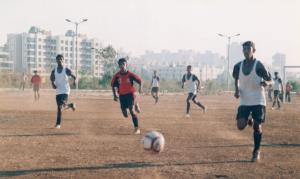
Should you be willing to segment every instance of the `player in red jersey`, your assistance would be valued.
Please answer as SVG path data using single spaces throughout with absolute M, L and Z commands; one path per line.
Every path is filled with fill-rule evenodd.
M 127 110 L 128 108 L 135 128 L 134 134 L 140 134 L 140 131 L 138 123 L 138 117 L 134 110 L 135 102 L 135 97 L 134 92 L 135 94 L 134 82 L 136 82 L 139 86 L 139 93 L 143 92 L 142 91 L 142 82 L 141 78 L 127 69 L 127 60 L 124 58 L 122 58 L 118 60 L 118 64 L 120 69 L 113 77 L 111 83 L 114 99 L 117 102 L 119 98 L 121 108 L 123 115 L 127 118 L 128 116 L 128 112 Z
M 37 70 L 34 70 L 34 74 L 31 79 L 31 81 L 34 93 L 34 97 L 35 101 L 39 101 L 40 96 L 39 89 L 40 91 L 40 86 L 42 81 L 40 76 L 37 74 Z

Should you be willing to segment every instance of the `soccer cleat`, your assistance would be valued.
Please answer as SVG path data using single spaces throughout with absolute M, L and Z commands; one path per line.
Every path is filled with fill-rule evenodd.
M 190 118 L 190 115 L 188 114 L 185 115 L 186 118 Z
M 254 162 L 258 162 L 260 159 L 260 151 L 254 151 L 253 154 L 251 161 Z
M 140 108 L 138 104 L 135 104 L 135 110 L 138 114 L 139 113 L 141 112 Z
M 56 130 L 57 129 L 60 129 L 61 127 L 61 126 L 57 124 L 58 125 L 55 125 Z
M 74 103 L 70 103 L 69 106 L 74 112 L 76 109 L 76 104 Z
M 207 108 L 208 107 L 204 106 L 203 111 L 205 114 L 207 112 Z
M 272 107 L 271 110 L 274 110 L 274 107 Z
M 135 128 L 134 133 L 135 134 L 137 135 L 141 133 L 139 128 Z

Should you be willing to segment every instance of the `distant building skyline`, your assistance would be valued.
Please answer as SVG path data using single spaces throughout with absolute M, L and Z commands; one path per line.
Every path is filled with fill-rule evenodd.
M 0 13 L 0 19 L 2 23 L 0 37 L 0 45 L 6 42 L 6 34 L 26 31 L 29 26 L 33 25 L 41 27 L 45 29 L 50 29 L 55 34 L 61 34 L 69 29 L 75 30 L 75 26 L 65 21 L 65 19 L 70 19 L 78 22 L 86 17 L 89 21 L 79 26 L 79 33 L 88 34 L 89 37 L 95 37 L 105 44 L 109 44 L 118 49 L 122 49 L 135 57 L 139 56 L 147 50 L 158 52 L 165 49 L 174 52 L 180 49 L 185 50 L 189 49 L 202 52 L 209 50 L 220 54 L 226 57 L 226 51 L 227 39 L 218 36 L 217 33 L 232 35 L 239 33 L 241 35 L 232 39 L 232 42 L 243 42 L 249 40 L 255 41 L 257 49 L 256 56 L 265 63 L 272 64 L 272 55 L 277 52 L 286 54 L 286 61 L 288 65 L 300 65 L 300 54 L 298 53 L 300 45 L 300 23 L 299 19 L 300 15 L 300 0 L 294 0 L 285 1 L 279 0 L 253 0 L 250 2 L 246 0 L 188 0 L 184 1 L 180 0 L 176 1 L 172 0 L 130 0 L 126 1 L 120 0 L 101 1 L 97 0 L 74 1 L 72 0 L 28 0 L 24 1 L 16 0 L 1 0 L 0 6 L 3 7 Z

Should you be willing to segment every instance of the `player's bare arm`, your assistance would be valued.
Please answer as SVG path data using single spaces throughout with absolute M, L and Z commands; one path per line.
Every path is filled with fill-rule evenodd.
M 54 82 L 55 82 L 55 72 L 54 69 L 51 73 L 50 80 L 51 80 L 51 84 L 53 89 L 56 89 L 56 86 Z
M 66 70 L 66 74 L 71 77 L 73 78 L 73 85 L 76 86 L 76 77 L 73 72 L 69 69 L 67 68 Z

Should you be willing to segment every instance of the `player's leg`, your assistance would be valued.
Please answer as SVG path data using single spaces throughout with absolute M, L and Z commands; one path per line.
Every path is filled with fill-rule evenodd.
M 128 94 L 127 97 L 127 102 L 130 114 L 132 118 L 132 120 L 134 127 L 134 133 L 136 134 L 140 134 L 139 124 L 138 121 L 138 117 L 133 108 L 134 108 L 134 94 L 130 93 L 132 94 Z
M 128 106 L 127 102 L 126 95 L 120 95 L 119 98 L 121 110 L 124 117 L 127 118 L 128 116 L 127 110 Z
M 40 90 L 38 85 L 37 89 L 36 93 L 37 91 L 37 99 L 39 102 L 40 96 Z
M 274 100 L 272 105 L 272 109 L 273 109 L 278 99 L 278 91 L 276 90 L 274 90 Z
M 63 97 L 61 94 L 56 96 L 57 110 L 57 118 L 55 127 L 58 128 L 60 128 L 62 115 L 62 111 L 64 102 L 63 101 Z
M 200 103 L 201 102 L 197 100 L 197 95 L 195 95 L 192 97 L 192 101 L 201 108 L 202 108 L 205 113 L 206 111 L 206 107 Z
M 140 107 L 137 100 L 136 94 L 133 94 L 134 106 L 134 110 L 138 113 L 142 112 L 141 111 Z
M 255 162 L 259 160 L 260 160 L 260 149 L 262 137 L 262 123 L 264 122 L 265 118 L 266 111 L 265 106 L 259 105 L 253 107 L 252 114 L 254 121 L 253 127 L 253 131 L 254 147 L 252 157 L 252 161 Z
M 237 122 L 237 128 L 240 130 L 242 130 L 246 128 L 248 124 L 248 120 L 250 113 L 250 107 L 246 106 L 239 106 L 236 118 Z
M 190 100 L 192 99 L 193 95 L 193 93 L 189 93 L 187 98 L 186 101 L 187 104 L 186 109 L 186 117 L 189 117 L 190 105 Z

